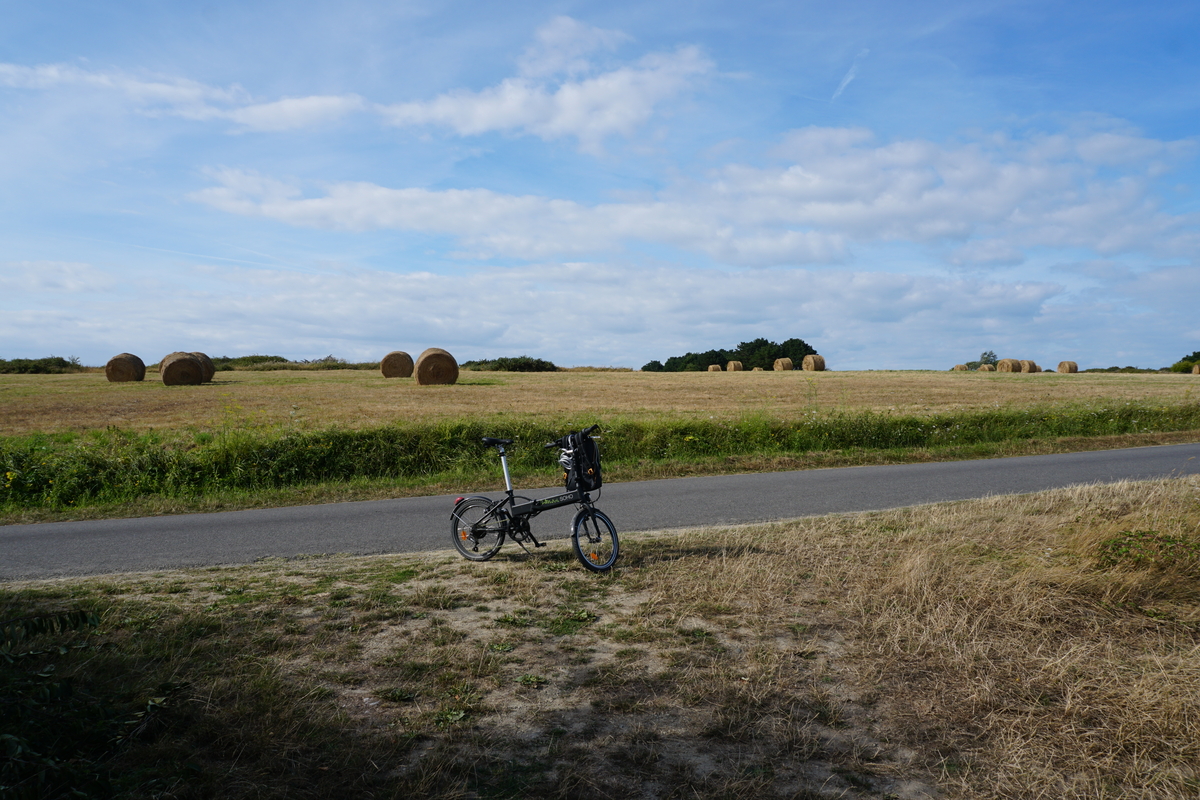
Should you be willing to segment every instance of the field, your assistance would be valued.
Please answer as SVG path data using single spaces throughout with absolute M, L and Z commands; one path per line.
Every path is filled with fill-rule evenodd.
M 146 382 L 110 384 L 98 373 L 55 375 L 0 375 L 0 435 L 96 430 L 112 426 L 133 431 L 173 429 L 211 431 L 230 426 L 366 428 L 389 424 L 472 419 L 495 421 L 500 436 L 505 423 L 513 419 L 603 421 L 614 418 L 734 420 L 753 413 L 785 419 L 816 411 L 871 411 L 923 415 L 952 411 L 1125 401 L 1197 402 L 1200 398 L 1200 377 L 1177 374 L 1020 374 L 901 371 L 893 372 L 822 372 L 661 373 L 581 371 L 550 373 L 463 372 L 455 386 L 418 386 L 410 379 L 384 379 L 379 373 L 359 370 L 325 371 L 221 372 L 212 383 L 197 387 L 165 387 L 149 373 Z
M 0 524 L 219 510 L 495 489 L 501 484 L 494 454 L 478 443 L 485 434 L 517 439 L 509 458 L 514 476 L 525 489 L 552 485 L 557 475 L 553 460 L 539 445 L 570 429 L 601 422 L 607 479 L 619 481 L 689 475 L 981 458 L 1200 440 L 1200 408 L 1195 377 L 1175 374 L 1030 375 L 923 372 L 804 373 L 653 373 L 578 371 L 539 374 L 464 372 L 458 385 L 424 387 L 363 370 L 339 371 L 222 372 L 212 385 L 168 388 L 157 382 L 109 384 L 98 374 L 0 376 Z
M 484 565 L 447 555 L 269 559 L 250 566 L 0 585 L 0 619 L 80 611 L 61 634 L 42 633 L 14 649 L 32 654 L 0 666 L 12 708 L 36 703 L 37 714 L 13 718 L 2 782 L 28 775 L 28 797 L 54 797 L 48 786 L 76 785 L 89 795 L 140 798 L 905 798 L 1195 798 L 1200 791 L 1200 481 L 1191 478 L 1073 489 L 891 511 L 736 527 L 626 535 L 622 561 L 608 577 L 584 573 L 560 541 L 531 557 L 509 549 Z M 63 678 L 73 680 L 74 694 L 55 693 Z

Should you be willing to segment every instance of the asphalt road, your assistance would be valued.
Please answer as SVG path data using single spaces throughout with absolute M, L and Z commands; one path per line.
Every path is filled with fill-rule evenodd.
M 1025 493 L 1071 485 L 1200 473 L 1200 443 L 1166 446 L 989 460 L 689 478 L 605 485 L 597 503 L 623 532 L 795 518 L 828 513 L 866 511 L 1003 494 Z M 262 557 L 331 553 L 396 553 L 451 548 L 448 521 L 454 496 L 427 497 L 178 516 L 6 526 L 0 527 L 0 581 L 251 562 Z M 535 536 L 551 538 L 565 535 L 573 514 L 570 507 L 548 511 L 533 522 Z M 535 497 L 554 494 L 552 489 L 524 492 Z

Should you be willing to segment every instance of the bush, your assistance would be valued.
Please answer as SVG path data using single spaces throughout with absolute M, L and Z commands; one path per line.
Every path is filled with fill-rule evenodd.
M 1121 367 L 1115 366 L 1106 368 L 1094 368 L 1083 370 L 1080 372 L 1091 373 L 1130 373 L 1134 374 L 1153 373 L 1161 372 L 1158 369 L 1140 368 L 1130 366 Z
M 1200 362 L 1200 351 L 1194 351 L 1191 355 L 1185 356 L 1169 368 L 1171 372 L 1190 373 L 1194 365 Z
M 281 356 L 265 355 L 251 355 L 234 358 L 224 356 L 212 359 L 215 367 L 219 371 L 243 370 L 252 371 L 307 370 L 328 370 L 339 369 L 372 370 L 379 368 L 379 362 L 352 362 L 330 355 L 320 359 L 293 361 Z
M 523 355 L 518 357 L 504 357 L 488 360 L 476 360 L 464 362 L 461 367 L 465 369 L 485 371 L 534 372 L 549 372 L 560 371 L 559 367 L 549 361 Z
M 58 374 L 79 372 L 84 370 L 78 358 L 73 356 L 68 358 L 51 356 L 46 358 L 34 359 L 16 359 L 8 360 L 0 359 L 0 374 Z
M 227 371 L 252 367 L 266 363 L 289 363 L 285 357 L 272 355 L 249 355 L 233 358 L 226 356 L 212 358 L 214 366 L 218 371 Z

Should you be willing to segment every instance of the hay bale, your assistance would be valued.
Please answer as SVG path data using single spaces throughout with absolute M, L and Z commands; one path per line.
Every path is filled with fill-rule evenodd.
M 121 353 L 111 358 L 107 363 L 105 369 L 106 378 L 110 382 L 121 382 L 144 381 L 146 369 L 144 362 L 138 356 L 128 353 Z
M 385 356 L 379 364 L 384 378 L 407 378 L 412 376 L 414 369 L 414 362 L 410 355 L 403 351 L 392 351 Z
M 1028 374 L 1041 372 L 1041 368 L 1033 360 L 1020 360 L 1020 372 Z
M 726 371 L 743 371 L 743 367 L 742 362 L 738 361 L 729 361 L 726 367 Z
M 1021 372 L 1021 364 L 1017 359 L 1006 358 L 998 361 L 996 365 L 996 372 L 1013 373 Z
M 1200 364 L 1194 364 L 1192 370 L 1191 369 L 1192 374 L 1200 375 Z
M 992 372 L 997 370 L 996 366 L 991 364 L 981 364 L 976 371 L 985 372 Z
M 723 371 L 722 367 L 718 364 L 713 364 L 706 369 L 710 372 L 718 372 Z
M 765 371 L 764 368 L 760 367 L 753 367 L 751 371 Z
M 417 385 L 451 385 L 456 382 L 459 374 L 459 367 L 453 356 L 448 352 L 439 348 L 428 348 L 420 354 L 415 365 L 414 372 Z
M 1078 366 L 1076 362 L 1072 361 L 1061 361 L 1057 368 L 1057 373 L 1072 373 L 1070 374 L 1078 373 Z
M 802 369 L 806 371 L 823 371 L 826 369 L 825 360 L 822 355 L 813 354 L 805 356 L 802 363 Z
M 774 360 L 773 369 L 776 371 L 790 371 L 794 369 L 793 362 L 790 358 L 785 357 Z
M 184 352 L 176 352 L 164 357 L 160 365 L 160 373 L 162 382 L 166 385 L 199 385 L 203 382 L 204 368 L 200 361 L 193 354 Z
M 958 364 L 953 367 L 951 371 L 969 371 L 969 367 L 964 364 Z
M 215 374 L 215 366 L 209 357 L 205 353 L 199 352 L 193 352 L 190 354 L 198 359 L 204 371 L 203 382 L 211 382 Z

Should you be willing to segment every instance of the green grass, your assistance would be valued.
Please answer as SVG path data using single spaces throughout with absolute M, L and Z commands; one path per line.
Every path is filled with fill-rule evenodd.
M 126 503 L 145 498 L 201 499 L 236 494 L 253 495 L 335 483 L 386 481 L 413 487 L 464 486 L 493 481 L 497 473 L 495 453 L 478 442 L 485 435 L 501 435 L 519 440 L 510 450 L 510 466 L 516 478 L 554 474 L 554 455 L 540 444 L 596 420 L 527 421 L 517 418 L 498 431 L 494 422 L 465 421 L 395 425 L 362 430 L 332 429 L 311 431 L 234 428 L 215 432 L 135 433 L 114 428 L 82 434 L 41 434 L 0 438 L 0 513 L 31 509 L 63 510 Z M 1068 437 L 1097 437 L 1200 429 L 1200 403 L 1127 402 L 1014 409 L 975 410 L 916 416 L 866 411 L 808 413 L 792 420 L 749 415 L 735 421 L 603 419 L 603 461 L 610 475 L 635 467 L 647 473 L 689 474 L 689 465 L 710 465 L 722 459 L 780 458 L 832 452 L 894 453 L 917 450 L 957 450 L 965 457 L 981 457 L 997 444 Z

